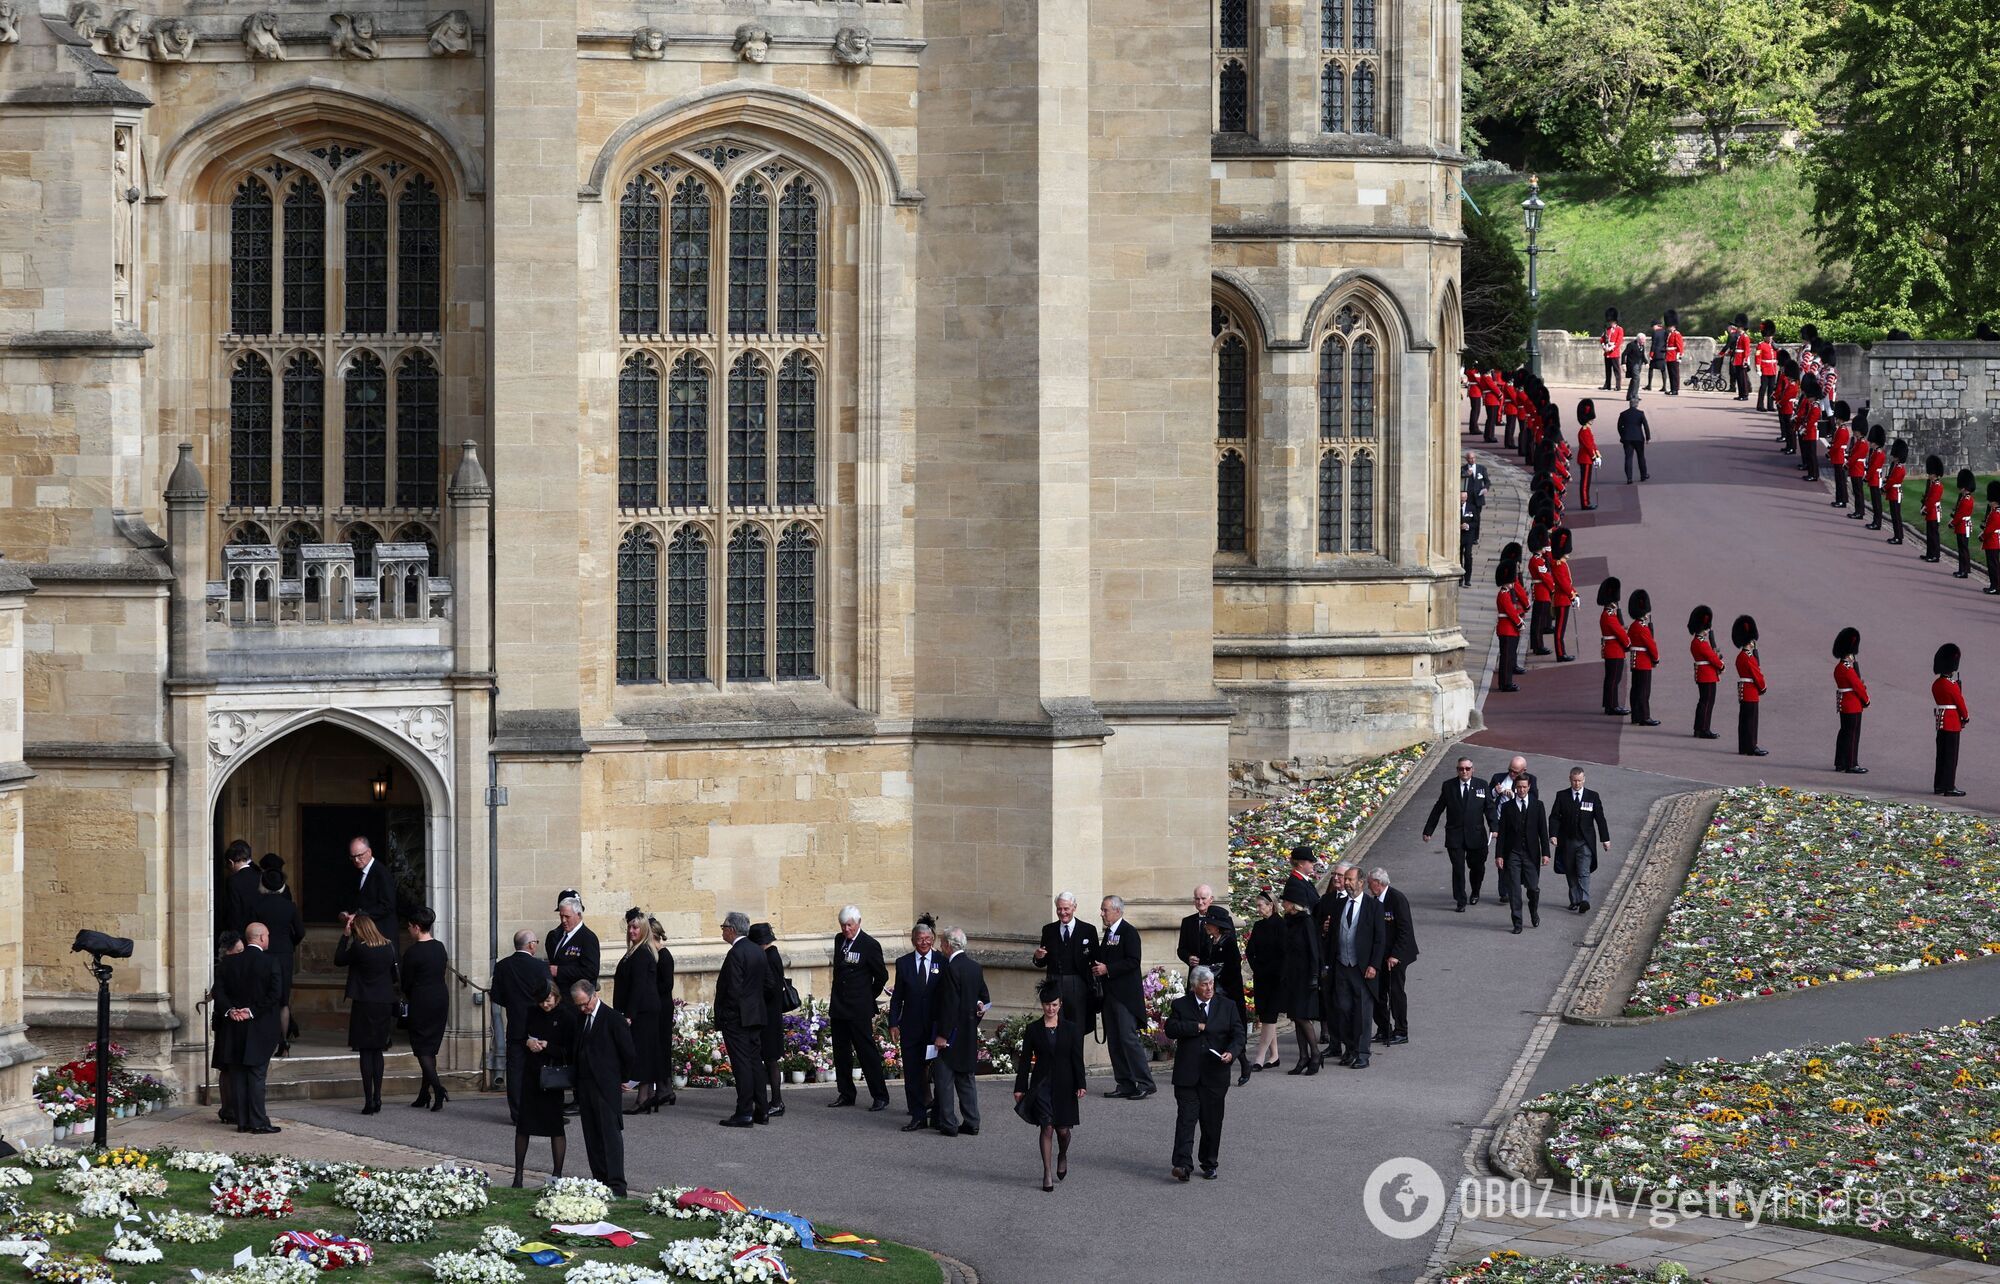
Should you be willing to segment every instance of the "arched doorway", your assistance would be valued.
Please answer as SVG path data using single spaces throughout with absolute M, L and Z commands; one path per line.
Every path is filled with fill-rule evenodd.
M 288 885 L 307 929 L 295 976 L 293 1013 L 307 1044 L 340 1043 L 345 1031 L 344 976 L 331 961 L 341 932 L 338 914 L 355 879 L 347 851 L 351 838 L 365 837 L 396 883 L 402 905 L 432 904 L 432 816 L 425 786 L 404 758 L 377 741 L 332 721 L 313 721 L 280 736 L 239 761 L 216 791 L 211 830 L 218 879 L 215 902 L 219 914 L 223 905 L 221 852 L 235 839 L 246 839 L 259 859 L 272 852 L 283 858 Z M 382 924 L 383 931 L 394 936 L 400 925 Z

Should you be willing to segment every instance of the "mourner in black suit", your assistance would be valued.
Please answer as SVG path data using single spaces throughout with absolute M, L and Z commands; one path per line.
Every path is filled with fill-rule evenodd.
M 593 931 L 583 921 L 583 906 L 578 893 L 573 890 L 565 890 L 559 894 L 557 910 L 560 925 L 546 933 L 544 951 L 548 973 L 558 987 L 567 995 L 576 980 L 588 979 L 595 983 L 600 979 L 600 944 Z
M 1497 833 L 1500 804 L 1499 785 L 1504 780 L 1511 781 L 1514 794 L 1519 797 L 1524 784 L 1527 798 L 1539 800 L 1538 779 L 1527 768 L 1527 759 L 1518 755 L 1511 759 L 1507 771 L 1493 774 L 1488 781 L 1487 814 L 1486 820 L 1489 833 Z M 1499 864 L 1496 892 L 1498 899 L 1504 902 L 1513 900 L 1509 869 L 1503 862 Z
M 223 903 L 217 924 L 217 931 L 233 931 L 241 935 L 250 922 L 256 921 L 256 904 L 262 893 L 261 872 L 253 863 L 253 850 L 248 842 L 240 839 L 231 842 L 225 850 L 224 858 L 228 871 L 224 880 Z
M 1063 1016 L 1086 1030 L 1095 1023 L 1091 1001 L 1098 936 L 1094 925 L 1075 919 L 1077 903 L 1073 893 L 1061 892 L 1055 899 L 1056 921 L 1044 925 L 1039 944 L 1032 961 L 1056 983 L 1063 1001 Z
M 1409 968 L 1419 953 L 1408 897 L 1390 884 L 1388 870 L 1377 867 L 1368 878 L 1368 891 L 1381 908 L 1385 934 L 1384 957 L 1374 1013 L 1376 1042 L 1394 1045 L 1408 1043 L 1408 1023 L 1406 981 Z
M 1343 910 L 1348 896 L 1347 877 L 1351 865 L 1340 861 L 1329 874 L 1327 883 L 1311 912 L 1312 923 L 1318 942 L 1320 962 L 1321 1022 L 1319 1033 L 1325 1053 L 1339 1059 L 1353 1050 L 1342 1046 L 1344 1028 L 1337 1018 L 1339 1007 L 1337 975 L 1332 965 L 1334 921 Z
M 660 997 L 661 1013 L 659 1061 L 651 1077 L 658 1083 L 658 1091 L 648 1105 L 675 1105 L 677 1098 L 673 1085 L 675 1075 L 674 1038 L 677 1009 L 675 995 L 675 960 L 668 946 L 666 932 L 656 917 L 649 917 L 648 922 L 658 960 L 656 968 L 656 986 Z
M 931 1117 L 929 1058 L 935 1054 L 933 1015 L 943 958 L 935 949 L 935 929 L 928 919 L 920 920 L 911 932 L 912 951 L 898 959 L 887 1020 L 898 1044 L 909 1119 L 902 1131 L 916 1131 L 927 1127 Z
M 541 1081 L 544 1066 L 567 1071 L 581 1020 L 575 1005 L 559 992 L 538 967 L 535 983 L 541 986 L 541 997 L 531 1006 L 520 1024 L 525 1054 L 519 1113 L 515 1119 L 515 1171 L 512 1186 L 521 1187 L 530 1137 L 550 1137 L 552 1173 L 560 1178 L 566 1161 L 567 1143 L 564 1106 L 567 1089 L 556 1081 L 545 1087 Z
M 594 982 L 577 981 L 570 990 L 580 1015 L 572 1055 L 579 1120 L 592 1177 L 610 1187 L 619 1198 L 626 1197 L 621 1106 L 622 1085 L 634 1070 L 635 1052 L 628 1023 L 620 1014 L 601 1001 Z
M 1310 912 L 1316 908 L 1320 893 L 1313 881 L 1318 865 L 1317 853 L 1309 845 L 1301 844 L 1292 849 L 1290 856 L 1291 871 L 1280 897 L 1280 903 L 1291 900 Z
M 1423 834 L 1425 841 L 1433 839 L 1440 817 L 1444 819 L 1445 846 L 1451 864 L 1452 894 L 1458 911 L 1479 901 L 1489 840 L 1486 812 L 1490 789 L 1488 783 L 1477 778 L 1471 758 L 1459 757 L 1454 776 L 1442 782 L 1438 797 L 1426 818 Z
M 269 929 L 271 939 L 269 949 L 279 968 L 283 986 L 281 1024 L 284 1035 L 279 1046 L 279 1055 L 285 1055 L 289 1038 L 295 1033 L 291 1019 L 292 986 L 296 968 L 296 954 L 305 934 L 299 909 L 287 886 L 282 859 L 273 854 L 265 856 L 261 872 L 261 888 L 251 920 L 261 922 Z
M 1245 1055 L 1245 1025 L 1235 1001 L 1216 992 L 1213 973 L 1203 966 L 1191 971 L 1191 992 L 1173 1000 L 1165 1025 L 1166 1034 L 1177 1042 L 1172 1074 L 1177 1113 L 1171 1165 L 1174 1179 L 1186 1182 L 1197 1161 L 1204 1179 L 1216 1178 L 1225 1104 L 1233 1065 Z
M 1061 997 L 1053 983 L 1045 980 L 1038 990 L 1043 1019 L 1024 1028 L 1018 1056 L 1014 1095 L 1016 1114 L 1039 1129 L 1044 1191 L 1053 1191 L 1056 1182 L 1066 1179 L 1071 1129 L 1078 1123 L 1080 1101 L 1087 1090 L 1081 1027 L 1061 1016 Z
M 1192 895 L 1194 912 L 1181 919 L 1176 948 L 1176 962 L 1191 969 L 1204 963 L 1202 956 L 1207 944 L 1206 917 L 1215 899 L 1212 887 L 1206 883 L 1196 887 Z
M 234 1084 L 232 1099 L 238 1131 L 262 1135 L 281 1131 L 270 1123 L 266 1109 L 266 1082 L 269 1061 L 283 1038 L 282 982 L 279 964 L 268 951 L 269 931 L 262 923 L 246 924 L 244 951 L 226 957 L 219 971 L 216 1001 L 233 1027 L 229 1034 L 229 1061 Z
M 734 1113 L 720 1122 L 725 1126 L 742 1127 L 768 1122 L 768 1081 L 763 1071 L 762 1034 L 767 1018 L 765 994 L 771 968 L 762 949 L 748 939 L 749 922 L 747 915 L 732 910 L 725 918 L 720 931 L 728 947 L 716 981 L 714 1013 L 717 1026 L 722 1034 L 735 1085 L 736 1100 Z
M 888 973 L 880 943 L 861 929 L 861 910 L 851 904 L 840 911 L 840 930 L 832 942 L 832 980 L 829 1004 L 830 1038 L 833 1047 L 837 1093 L 829 1107 L 850 1106 L 857 1102 L 852 1072 L 858 1062 L 871 1095 L 871 1112 L 886 1109 L 889 1099 L 874 1027 L 881 993 L 887 985 Z
M 941 1134 L 952 1137 L 961 1132 L 977 1136 L 981 1125 L 977 1094 L 979 1020 L 991 1002 L 982 967 L 965 952 L 965 934 L 954 926 L 943 933 L 945 960 L 932 1009 L 933 1041 L 938 1053 L 932 1062 L 936 1125 Z
M 1206 966 L 1215 974 L 1218 991 L 1235 1001 L 1240 1009 L 1244 1006 L 1244 982 L 1242 950 L 1233 919 L 1228 910 L 1220 905 L 1210 905 L 1203 917 L 1203 947 L 1193 966 Z
M 1531 923 L 1539 927 L 1539 870 L 1549 859 L 1549 832 L 1546 811 L 1540 799 L 1531 794 L 1524 803 L 1508 786 L 1498 800 L 1496 831 L 1496 864 L 1501 870 L 1509 892 L 1513 933 L 1522 932 L 1521 912 L 1524 891 Z
M 1386 942 L 1381 906 L 1367 894 L 1359 870 L 1350 866 L 1346 868 L 1347 896 L 1333 924 L 1328 943 L 1328 958 L 1336 979 L 1338 1043 L 1344 1049 L 1340 1064 L 1363 1070 L 1369 1065 L 1369 1026 L 1373 1013 Z
M 349 852 L 356 874 L 355 883 L 346 895 L 343 909 L 347 915 L 366 914 L 385 934 L 394 932 L 400 920 L 397 892 L 393 875 L 386 865 L 375 858 L 368 840 L 364 837 L 356 837 L 350 841 Z
M 424 905 L 406 907 L 405 921 L 412 943 L 404 950 L 399 969 L 399 983 L 405 1003 L 408 1044 L 418 1063 L 423 1079 L 420 1095 L 411 1105 L 440 1111 L 449 1095 L 437 1071 L 437 1061 L 449 1015 L 449 959 L 445 945 L 434 937 L 435 913 Z
M 215 977 L 209 993 L 210 1049 L 210 1068 L 216 1071 L 220 1099 L 217 1117 L 220 1122 L 233 1126 L 238 1123 L 233 1104 L 235 1087 L 234 1070 L 237 1055 L 234 1037 L 236 1023 L 229 1018 L 228 996 L 222 973 L 232 955 L 241 953 L 245 948 L 240 933 L 225 929 L 219 934 Z
M 1590 902 L 1590 878 L 1597 868 L 1599 846 L 1608 851 L 1610 845 L 1609 830 L 1601 798 L 1596 791 L 1586 788 L 1586 776 L 1582 768 L 1571 768 L 1569 787 L 1556 796 L 1550 809 L 1549 823 L 1555 850 L 1554 860 L 1555 870 L 1567 878 L 1570 910 L 1581 913 L 1588 911 Z
M 530 1016 L 551 984 L 549 973 L 535 955 L 536 944 L 533 932 L 523 928 L 513 937 L 514 951 L 495 964 L 490 997 L 492 1004 L 505 1013 L 506 1086 L 510 1118 L 518 1127 L 521 1122 L 521 1108 L 526 1082 L 528 1051 L 525 1044 Z
M 1105 925 L 1093 970 L 1103 983 L 1102 1013 L 1104 1038 L 1116 1087 L 1105 1095 L 1112 1098 L 1143 1099 L 1156 1093 L 1141 1035 L 1147 1023 L 1143 992 L 1142 948 L 1138 930 L 1123 919 L 1124 902 L 1117 896 L 1104 897 L 1100 914 Z

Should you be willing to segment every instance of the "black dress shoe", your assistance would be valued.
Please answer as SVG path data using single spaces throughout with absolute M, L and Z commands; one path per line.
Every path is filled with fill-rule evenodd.
M 1693 737 L 1707 740 L 1720 739 L 1719 733 L 1710 732 L 1695 732 Z
M 1751 750 L 1749 756 L 1769 756 L 1769 751 L 1761 747 L 1756 747 Z
M 1966 791 L 1959 789 L 1953 788 L 1940 791 L 1937 791 L 1938 796 L 1951 797 L 1961 797 L 1966 796 Z
M 1578 657 L 1567 655 L 1557 655 L 1557 662 L 1561 663 L 1568 662 L 1572 662 Z
M 1591 907 L 1590 902 L 1586 900 L 1579 903 L 1578 908 L 1578 913 L 1588 913 Z
M 1475 893 L 1469 897 L 1469 904 L 1474 905 L 1478 905 L 1480 902 L 1480 898 L 1479 894 Z
M 249 1130 L 254 1135 L 268 1135 L 277 1134 L 282 1131 L 281 1127 L 275 1126 L 266 1126 Z
M 1499 692 L 1508 693 L 1518 692 L 1520 689 L 1518 685 L 1512 684 L 1500 686 L 1496 688 Z
M 857 1104 L 856 1098 L 851 1098 L 835 1097 L 837 1098 L 827 1104 L 827 1108 L 832 1108 L 851 1107 Z
M 752 1124 L 761 1126 L 768 1125 L 769 1121 L 769 1111 L 762 1115 L 753 1115 L 751 1120 Z
M 1394 1034 L 1387 1042 L 1393 1046 L 1408 1044 L 1409 1040 L 1407 1034 Z
M 781 1104 L 771 1107 L 767 1112 L 767 1117 L 774 1118 L 783 1116 L 786 1112 L 786 1107 Z
M 1176 1166 L 1171 1169 L 1171 1174 L 1174 1180 L 1184 1183 L 1188 1181 L 1191 1175 L 1188 1169 Z
M 1350 1068 L 1358 1070 L 1363 1070 L 1369 1067 L 1370 1062 L 1368 1057 L 1364 1055 L 1357 1058 L 1351 1063 Z
M 720 1126 L 735 1128 L 748 1128 L 753 1126 L 753 1122 L 750 1118 L 741 1116 L 730 1116 L 719 1121 Z
M 1845 769 L 1845 774 L 1867 774 L 1868 768 L 1856 765 Z
M 872 1101 L 868 1111 L 872 1113 L 885 1111 L 888 1107 L 890 1103 L 887 1098 L 877 1099 Z
M 936 1130 L 941 1136 L 948 1137 L 954 1137 L 958 1136 L 960 1131 L 957 1127 L 939 1126 Z
M 979 1135 L 979 1128 L 976 1126 L 967 1125 L 962 1127 L 958 1130 L 962 1135 L 973 1136 Z
M 1460 913 L 1464 913 L 1467 905 L 1463 902 L 1458 902 L 1455 906 L 1455 912 Z
M 1204 1180 L 1215 1180 L 1218 1176 L 1218 1169 L 1212 1168 L 1202 1168 L 1200 1175 Z
M 1648 718 L 1635 721 L 1634 725 L 1646 727 L 1656 727 L 1662 724 L 1659 719 Z
M 1157 1094 L 1157 1088 L 1148 1088 L 1139 1091 L 1134 1095 L 1133 1099 L 1138 1100 L 1143 1100 Z
M 1625 707 L 1612 708 L 1605 711 L 1607 715 L 1612 716 L 1624 717 L 1630 715 L 1630 709 Z
M 916 1118 L 911 1120 L 900 1129 L 904 1132 L 914 1132 L 926 1129 L 929 1125 L 926 1119 Z
M 1289 1076 L 1297 1076 L 1305 1074 L 1307 1070 L 1307 1063 L 1301 1062 L 1285 1072 Z M 1108 1095 L 1118 1095 L 1116 1094 L 1105 1094 Z
M 1354 1054 L 1344 1054 L 1338 1060 L 1338 1064 L 1344 1067 L 1348 1067 L 1352 1065 L 1356 1058 Z
M 1101 1094 L 1105 1099 L 1136 1099 L 1139 1094 L 1121 1089 L 1115 1089 Z
M 1530 910 L 1530 926 L 1539 928 L 1539 917 L 1538 910 Z

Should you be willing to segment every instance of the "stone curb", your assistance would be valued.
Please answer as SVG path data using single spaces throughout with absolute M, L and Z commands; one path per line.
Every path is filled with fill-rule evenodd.
M 979 1284 L 979 1275 L 970 1265 L 944 1254 L 931 1250 L 923 1250 L 936 1261 L 940 1267 L 944 1284 Z

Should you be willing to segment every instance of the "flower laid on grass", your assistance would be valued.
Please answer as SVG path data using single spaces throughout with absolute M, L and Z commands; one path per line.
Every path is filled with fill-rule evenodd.
M 115 1277 L 111 1267 L 103 1259 L 89 1254 L 53 1251 L 39 1256 L 25 1259 L 24 1264 L 30 1277 L 44 1284 L 111 1284 Z
M 74 1233 L 77 1224 L 75 1216 L 67 1212 L 47 1210 L 34 1210 L 18 1213 L 10 1219 L 7 1230 L 10 1237 L 21 1238 L 39 1237 L 45 1239 L 56 1238 Z
M 2000 832 L 1988 818 L 1922 806 L 1780 788 L 1743 788 L 1725 794 L 1626 1007 L 1627 1015 L 1653 1015 L 2000 954 Z
M 441 1284 L 520 1284 L 524 1277 L 520 1266 L 490 1252 L 442 1252 L 428 1262 L 435 1279 Z
M 564 1284 L 664 1284 L 665 1276 L 657 1268 L 635 1264 L 588 1261 L 565 1270 L 563 1278 Z
M 309 1232 L 291 1231 L 279 1235 L 270 1244 L 270 1254 L 304 1262 L 321 1273 L 366 1266 L 374 1260 L 373 1248 L 364 1240 L 337 1235 L 322 1229 Z
M 224 1224 L 221 1218 L 208 1214 L 171 1209 L 163 1213 L 150 1214 L 148 1219 L 153 1239 L 176 1243 L 189 1244 L 210 1242 L 220 1238 L 224 1231 Z
M 130 1215 L 135 1211 L 133 1206 L 119 1191 L 108 1189 L 92 1189 L 77 1199 L 76 1210 L 78 1216 L 86 1218 L 122 1218 Z
M 206 1276 L 202 1284 L 316 1284 L 319 1273 L 317 1269 L 308 1263 L 282 1257 L 253 1257 L 248 1263 L 230 1273 Z
M 162 1250 L 134 1224 L 127 1223 L 118 1228 L 111 1245 L 105 1250 L 104 1257 L 109 1260 L 124 1263 L 142 1264 L 160 1261 L 164 1255 Z
M 1312 783 L 1254 809 L 1240 812 L 1229 820 L 1229 873 L 1228 906 L 1239 925 L 1255 919 L 1255 895 L 1262 888 L 1281 889 L 1290 873 L 1289 854 L 1294 845 L 1309 844 L 1319 853 L 1322 873 L 1333 864 L 1365 823 L 1396 793 L 1423 756 L 1421 744 L 1361 763 L 1332 778 Z
M 423 1169 L 397 1170 L 357 1170 L 335 1184 L 332 1200 L 362 1216 L 377 1218 L 373 1225 L 414 1225 L 415 1221 L 460 1216 L 487 1207 L 490 1180 L 483 1171 L 463 1166 L 445 1164 Z M 363 1229 L 368 1238 L 389 1238 Z
M 499 1225 L 490 1225 L 483 1228 L 476 1246 L 481 1253 L 504 1255 L 520 1249 L 525 1241 L 520 1234 L 505 1226 Z
M 781 1246 L 796 1245 L 799 1241 L 798 1233 L 790 1226 L 747 1212 L 726 1212 L 719 1215 L 716 1237 L 739 1249 L 760 1245 Z
M 596 1223 L 607 1215 L 614 1194 L 607 1185 L 588 1178 L 564 1177 L 550 1181 L 533 1207 L 534 1214 L 556 1224 Z
M 1561 1257 L 1527 1257 L 1511 1250 L 1495 1250 L 1480 1261 L 1445 1276 L 1443 1284 L 1674 1284 L 1692 1279 L 1686 1267 L 1674 1262 L 1665 1262 L 1650 1268 L 1580 1261 Z
M 235 1157 L 221 1152 L 203 1151 L 175 1151 L 166 1156 L 165 1165 L 171 1170 L 198 1172 L 213 1176 L 236 1165 Z
M 1748 1215 L 1747 1197 L 1761 1201 L 1759 1220 L 1825 1227 L 1924 1248 L 1986 1258 L 2000 1233 L 2000 1017 L 1859 1043 L 1789 1049 L 1735 1064 L 1716 1060 L 1606 1079 L 1548 1094 L 1527 1106 L 1554 1116 L 1545 1152 L 1556 1172 L 1593 1185 L 1606 1182 L 1635 1197 L 1687 1188 L 1728 1188 L 1748 1193 L 1733 1211 Z
M 720 1281 L 726 1284 L 758 1284 L 789 1279 L 777 1250 L 771 1247 L 738 1245 L 724 1238 L 678 1239 L 667 1244 L 660 1255 L 661 1263 L 672 1277 L 706 1281 Z
M 712 1210 L 697 1206 L 682 1207 L 677 1202 L 681 1196 L 691 1193 L 698 1188 L 687 1186 L 667 1186 L 657 1188 L 648 1199 L 647 1210 L 649 1214 L 679 1220 L 692 1220 L 704 1218 L 714 1218 L 717 1214 Z
M 34 1168 L 51 1169 L 62 1167 L 73 1167 L 77 1158 L 77 1152 L 55 1144 L 46 1144 L 21 1150 L 17 1156 L 24 1164 Z
M 145 1152 L 129 1147 L 113 1147 L 96 1153 L 92 1158 L 93 1165 L 100 1167 L 129 1168 L 149 1168 L 153 1166 L 152 1157 Z
M 429 1239 L 435 1231 L 435 1219 L 420 1210 L 402 1207 L 374 1209 L 358 1213 L 355 1220 L 355 1227 L 358 1234 L 366 1239 L 388 1243 L 416 1243 Z
M 222 1217 L 236 1219 L 260 1217 L 275 1220 L 291 1215 L 294 1210 L 293 1200 L 284 1190 L 269 1186 L 228 1184 L 212 1187 L 211 1211 Z
M 24 1168 L 16 1167 L 0 1167 L 0 1188 L 15 1187 L 26 1187 L 33 1184 L 33 1174 Z
M 85 1196 L 100 1192 L 139 1198 L 164 1196 L 168 1187 L 168 1180 L 163 1173 L 144 1167 L 79 1168 L 64 1170 L 57 1178 L 57 1188 L 68 1195 Z

